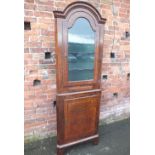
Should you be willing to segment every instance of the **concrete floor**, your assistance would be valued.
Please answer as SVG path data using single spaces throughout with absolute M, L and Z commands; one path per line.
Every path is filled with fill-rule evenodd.
M 72 147 L 67 150 L 66 151 L 66 155 L 130 155 L 130 119 L 126 119 L 126 120 L 121 121 L 111 124 L 102 126 L 101 125 L 99 130 L 100 136 L 100 141 L 98 145 L 93 145 L 93 144 L 89 142 L 77 145 Z M 25 145 L 25 155 L 55 155 L 56 151 L 56 139 L 55 137 L 53 138 L 45 139 L 45 140 Z

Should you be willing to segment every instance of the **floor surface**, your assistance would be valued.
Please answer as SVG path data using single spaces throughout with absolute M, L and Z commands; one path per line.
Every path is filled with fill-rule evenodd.
M 120 121 L 112 124 L 100 126 L 99 131 L 100 137 L 100 141 L 98 145 L 94 145 L 90 142 L 85 143 L 77 145 L 72 147 L 67 150 L 65 155 L 130 155 L 130 119 L 125 119 L 127 120 Z M 23 155 L 55 155 L 56 153 L 56 139 L 55 137 L 53 138 L 45 139 L 45 140 L 25 145 L 25 154 Z

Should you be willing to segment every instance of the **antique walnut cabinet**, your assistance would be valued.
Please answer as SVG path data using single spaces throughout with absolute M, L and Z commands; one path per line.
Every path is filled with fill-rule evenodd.
M 91 141 L 97 145 L 99 136 L 98 133 L 99 111 L 101 92 L 100 86 L 101 82 L 101 70 L 103 47 L 103 36 L 104 26 L 106 19 L 102 18 L 96 8 L 88 3 L 79 1 L 72 3 L 65 8 L 64 11 L 54 11 L 54 13 L 56 28 L 55 36 L 56 40 L 56 59 L 57 93 L 56 99 L 57 113 L 57 155 L 64 155 L 64 149 L 75 144 L 87 141 Z

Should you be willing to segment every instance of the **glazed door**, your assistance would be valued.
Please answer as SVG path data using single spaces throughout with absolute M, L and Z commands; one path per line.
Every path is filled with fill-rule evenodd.
M 97 82 L 97 75 L 98 75 L 97 71 L 98 63 L 97 65 L 98 53 L 97 43 L 98 41 L 98 29 L 93 25 L 95 24 L 92 18 L 87 15 L 84 14 L 86 13 L 79 13 L 79 14 L 75 16 L 70 19 L 65 23 L 64 32 L 65 33 L 64 38 L 64 44 L 66 45 L 64 49 L 65 56 L 64 63 L 64 73 L 65 77 L 64 78 L 64 82 L 65 86 L 76 86 L 84 84 L 87 85 L 92 84 Z
M 74 10 L 72 14 L 68 15 L 65 19 L 60 20 L 58 24 L 61 23 L 62 25 L 62 35 L 60 34 L 62 38 L 62 43 L 60 53 L 59 60 L 61 64 L 61 68 L 62 72 L 59 71 L 59 77 L 61 81 L 61 85 L 60 87 L 62 88 L 61 92 L 65 92 L 82 91 L 86 90 L 99 89 L 100 87 L 101 72 L 102 50 L 102 39 L 100 39 L 100 34 L 101 36 L 103 32 L 103 28 L 90 13 L 90 12 L 82 8 L 80 12 L 77 12 L 77 10 Z

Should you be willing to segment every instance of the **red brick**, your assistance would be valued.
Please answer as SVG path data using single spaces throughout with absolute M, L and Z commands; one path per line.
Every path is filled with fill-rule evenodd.
M 34 3 L 34 0 L 24 0 L 25 2 L 30 3 Z
M 128 15 L 123 13 L 119 13 L 119 16 L 124 18 L 128 18 L 130 16 Z
M 25 16 L 33 16 L 34 15 L 33 11 L 27 11 L 26 9 L 25 14 Z
M 24 9 L 27 10 L 35 10 L 36 6 L 35 4 L 25 3 L 24 4 Z
M 36 8 L 37 11 L 45 11 L 52 12 L 54 9 L 52 5 L 47 6 L 49 5 L 38 5 Z
M 33 21 L 33 23 L 37 21 L 37 18 L 35 17 L 24 17 L 24 21 L 28 21 L 32 23 Z
M 53 6 L 54 2 L 51 0 L 36 0 L 36 3 L 39 4 L 51 6 Z

